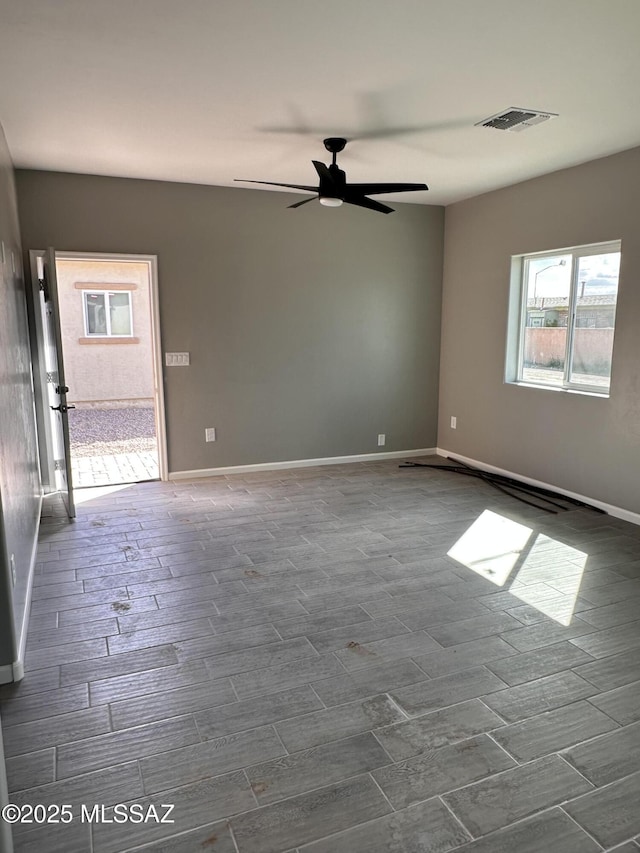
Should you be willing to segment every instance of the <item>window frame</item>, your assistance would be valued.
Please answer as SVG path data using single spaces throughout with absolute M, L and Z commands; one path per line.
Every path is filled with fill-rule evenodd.
M 622 252 L 622 240 L 612 240 L 601 243 L 576 246 L 548 251 L 521 254 L 512 257 L 511 274 L 511 292 L 513 301 L 517 304 L 516 310 L 510 309 L 507 348 L 507 368 L 505 381 L 511 384 L 548 390 L 564 391 L 609 397 L 611 388 L 611 371 L 608 386 L 592 385 L 571 381 L 574 358 L 574 343 L 576 324 L 579 277 L 579 260 L 588 256 Z M 554 258 L 571 255 L 571 275 L 567 313 L 567 332 L 565 346 L 564 370 L 561 384 L 541 381 L 533 381 L 524 377 L 525 332 L 526 328 L 529 270 L 531 262 L 546 258 Z M 615 340 L 615 309 L 614 311 L 613 331 Z M 615 308 L 617 309 L 617 293 Z
M 110 338 L 108 339 L 116 338 L 129 339 L 134 337 L 133 316 L 133 307 L 132 292 L 128 290 L 88 289 L 82 289 L 82 296 L 83 318 L 84 325 L 85 337 L 91 339 Z M 126 294 L 128 298 L 129 318 L 129 324 L 130 330 L 129 334 L 114 334 L 111 330 L 111 319 L 110 302 L 111 296 L 121 295 Z M 106 334 L 97 333 L 89 331 L 87 296 L 101 296 L 105 297 L 105 318 L 107 331 Z

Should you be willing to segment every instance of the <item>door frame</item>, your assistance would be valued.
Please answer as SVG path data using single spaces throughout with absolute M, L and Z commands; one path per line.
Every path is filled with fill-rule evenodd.
M 33 378 L 39 459 L 41 488 L 45 495 L 56 491 L 56 483 L 54 462 L 55 458 L 47 392 L 47 381 L 44 348 L 44 335 L 40 310 L 40 288 L 37 264 L 37 258 L 45 256 L 46 250 L 29 250 L 29 261 L 31 285 L 28 302 L 31 351 L 33 367 Z
M 56 249 L 55 254 L 56 260 L 87 260 L 123 262 L 147 263 L 149 286 L 151 332 L 155 423 L 158 452 L 159 476 L 162 481 L 168 480 L 168 463 L 164 393 L 164 379 L 161 337 L 159 302 L 158 271 L 157 255 L 118 253 L 65 251 Z M 44 250 L 30 250 L 36 255 Z

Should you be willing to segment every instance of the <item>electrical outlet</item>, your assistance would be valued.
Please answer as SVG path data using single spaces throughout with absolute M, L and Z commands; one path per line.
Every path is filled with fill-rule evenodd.
M 216 441 L 216 432 L 215 428 L 205 428 L 205 442 L 212 442 Z
M 384 434 L 378 434 L 378 446 L 384 446 L 386 442 L 386 435 Z
M 452 429 L 456 429 L 457 427 L 457 417 L 452 415 L 450 424 Z

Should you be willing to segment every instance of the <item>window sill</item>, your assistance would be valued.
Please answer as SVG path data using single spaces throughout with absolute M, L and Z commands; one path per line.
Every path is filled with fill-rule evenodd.
M 606 399 L 610 399 L 610 391 L 597 391 L 591 388 L 587 389 L 571 388 L 541 384 L 529 382 L 513 380 L 505 380 L 505 384 L 513 385 L 519 387 L 546 391 L 559 392 L 577 395 Z
M 98 337 L 82 337 L 77 340 L 80 345 L 101 345 L 105 344 L 109 345 L 136 344 L 140 344 L 140 339 L 136 337 Z

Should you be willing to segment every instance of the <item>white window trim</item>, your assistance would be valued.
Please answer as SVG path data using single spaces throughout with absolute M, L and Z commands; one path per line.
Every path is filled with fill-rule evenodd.
M 114 291 L 98 289 L 82 289 L 82 303 L 85 337 L 92 338 L 130 338 L 134 337 L 132 294 L 127 290 L 120 290 Z M 130 333 L 125 335 L 121 334 L 113 334 L 111 331 L 111 319 L 109 307 L 110 297 L 113 295 L 119 295 L 125 292 L 128 296 L 129 318 Z M 86 295 L 103 295 L 105 298 L 105 310 L 107 330 L 107 334 L 98 334 L 89 331 L 88 324 L 88 319 Z
M 608 398 L 610 394 L 610 384 L 605 388 L 570 381 L 573 358 L 573 340 L 576 318 L 576 298 L 578 287 L 578 269 L 577 258 L 608 253 L 621 252 L 621 240 L 616 240 L 603 243 L 591 244 L 535 253 L 527 253 L 511 257 L 510 305 L 508 317 L 507 350 L 505 382 L 531 388 L 574 393 Z M 524 340 L 527 305 L 526 285 L 528 280 L 528 267 L 532 259 L 556 258 L 560 255 L 572 255 L 572 272 L 569 296 L 566 353 L 563 380 L 562 384 L 535 382 L 523 378 L 524 360 Z

